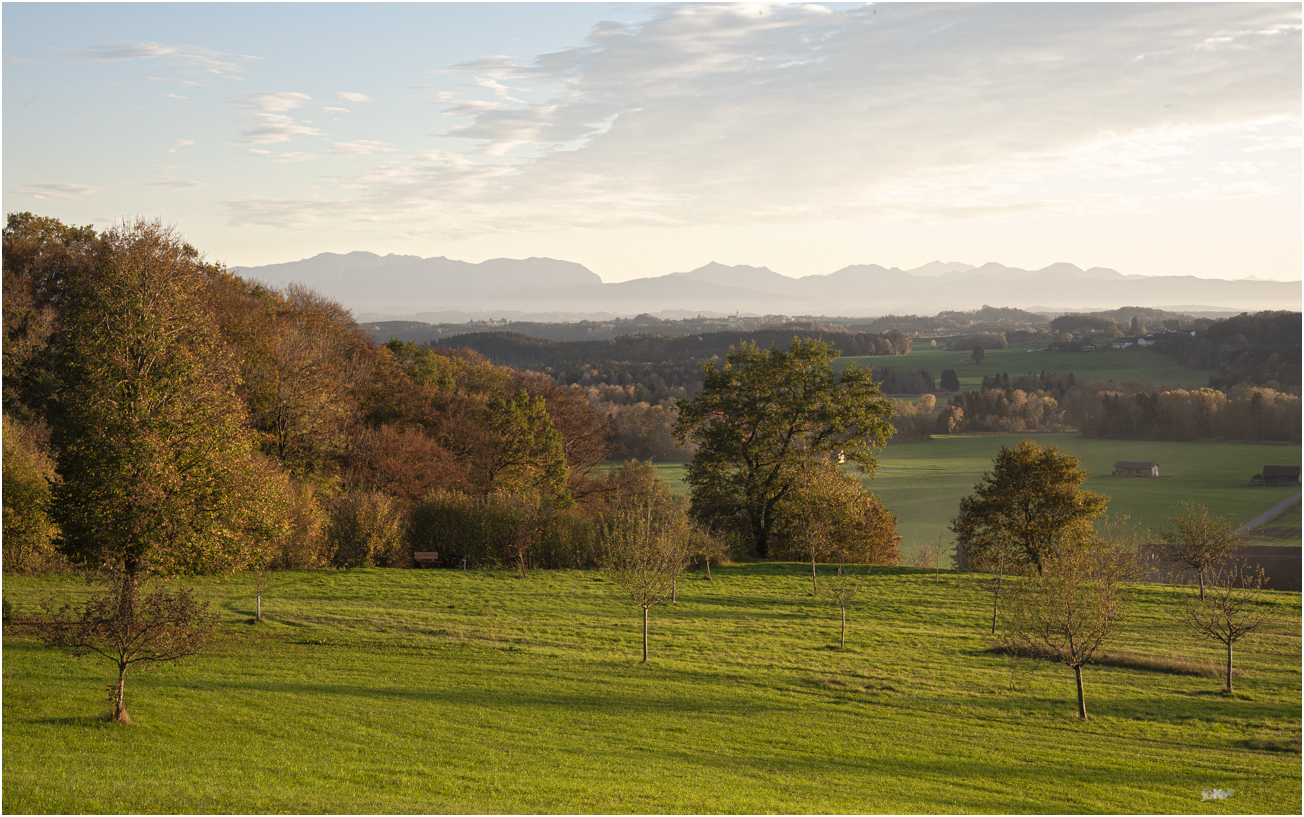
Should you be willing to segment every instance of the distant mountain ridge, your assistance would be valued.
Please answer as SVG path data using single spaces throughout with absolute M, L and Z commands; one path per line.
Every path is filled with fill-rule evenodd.
M 299 281 L 341 302 L 355 312 L 401 316 L 446 312 L 493 315 L 497 312 L 590 314 L 691 313 L 871 316 L 976 309 L 984 304 L 1063 311 L 1107 309 L 1130 305 L 1171 308 L 1175 305 L 1223 310 L 1299 309 L 1301 282 L 1207 279 L 1185 276 L 1126 275 L 1108 268 L 1083 269 L 1063 261 L 1032 271 L 991 262 L 980 265 L 937 261 L 909 270 L 872 264 L 848 266 L 830 273 L 791 278 L 764 267 L 710 263 L 693 270 L 608 284 L 581 264 L 548 258 L 494 259 L 473 263 L 451 259 L 353 252 L 345 254 L 325 253 L 300 261 L 257 267 L 233 267 L 231 271 L 275 288 Z

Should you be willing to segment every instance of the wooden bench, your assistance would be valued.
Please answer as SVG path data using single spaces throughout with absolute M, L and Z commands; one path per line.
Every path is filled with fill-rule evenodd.
M 413 562 L 414 568 L 426 568 L 441 567 L 444 563 L 440 560 L 438 552 L 414 552 L 413 557 Z

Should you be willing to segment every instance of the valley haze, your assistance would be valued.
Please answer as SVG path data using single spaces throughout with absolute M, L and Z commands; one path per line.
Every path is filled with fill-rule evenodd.
M 337 300 L 363 320 L 494 318 L 510 313 L 560 315 L 570 319 L 637 315 L 758 314 L 874 316 L 977 309 L 986 304 L 1050 313 L 1141 306 L 1179 311 L 1227 312 L 1298 308 L 1302 297 L 1300 281 L 1228 280 L 1181 276 L 1128 275 L 1100 266 L 1085 270 L 1065 261 L 1032 271 L 991 262 L 980 265 L 937 261 L 909 270 L 872 264 L 852 265 L 827 274 L 792 278 L 763 267 L 709 263 L 691 271 L 609 283 L 581 264 L 548 258 L 490 259 L 479 264 L 439 257 L 352 252 L 347 254 L 325 253 L 294 262 L 254 267 L 232 267 L 232 272 L 277 289 L 298 282 Z

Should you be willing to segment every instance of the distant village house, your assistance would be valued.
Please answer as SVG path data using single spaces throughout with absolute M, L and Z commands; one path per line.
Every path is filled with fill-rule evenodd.
M 1115 461 L 1114 466 L 1113 476 L 1136 477 L 1159 477 L 1159 462 L 1154 462 Z

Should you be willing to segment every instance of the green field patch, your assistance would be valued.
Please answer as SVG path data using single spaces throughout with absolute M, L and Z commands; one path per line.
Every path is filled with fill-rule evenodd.
M 1295 502 L 1252 531 L 1252 536 L 1249 545 L 1301 546 L 1301 502 Z
M 1095 352 L 1083 353 L 1043 351 L 1045 342 L 1033 345 L 986 351 L 984 360 L 975 364 L 970 353 L 930 348 L 925 344 L 917 344 L 907 356 L 866 356 L 837 358 L 834 365 L 835 371 L 841 371 L 850 361 L 865 367 L 915 368 L 928 371 L 937 379 L 945 368 L 956 370 L 963 391 L 980 389 L 983 377 L 1007 373 L 1012 377 L 1018 374 L 1047 372 L 1074 373 L 1077 380 L 1119 381 L 1138 380 L 1169 388 L 1204 388 L 1217 371 L 1187 368 L 1152 348 L 1102 349 Z
M 839 651 L 837 607 L 809 594 L 808 565 L 759 562 L 718 568 L 709 582 L 692 573 L 680 583 L 679 603 L 652 609 L 652 662 L 640 665 L 640 614 L 598 571 L 536 571 L 524 581 L 509 571 L 404 570 L 276 572 L 262 605 L 269 622 L 252 626 L 253 584 L 245 578 L 194 582 L 222 617 L 215 649 L 183 664 L 130 676 L 127 701 L 136 727 L 104 723 L 109 666 L 54 653 L 11 626 L 5 628 L 3 797 L 12 813 L 189 812 L 411 813 L 1142 812 L 1287 813 L 1299 808 L 1300 595 L 1269 593 L 1276 617 L 1263 632 L 1238 644 L 1238 697 L 1217 695 L 1218 679 L 1126 664 L 1085 668 L 1090 722 L 1076 720 L 1073 675 L 1063 667 L 990 653 L 989 598 L 967 576 L 899 568 L 874 569 L 849 613 L 848 648 Z M 1217 662 L 1219 652 L 1177 625 L 1177 589 L 1137 585 L 1127 590 L 1131 611 L 1110 650 L 1135 656 L 1180 656 Z M 42 599 L 84 597 L 86 585 L 72 578 L 5 578 L 5 594 L 21 617 Z M 1235 789 L 1233 800 L 1201 803 L 1202 789 Z
M 865 486 L 879 495 L 899 520 L 903 557 L 908 558 L 923 546 L 940 538 L 948 543 L 952 538 L 947 526 L 957 512 L 960 499 L 970 494 L 1002 445 L 1014 445 L 1027 438 L 1079 456 L 1083 468 L 1093 474 L 1083 487 L 1110 495 L 1110 515 L 1127 514 L 1141 528 L 1156 528 L 1166 524 L 1165 516 L 1180 513 L 1183 500 L 1201 504 L 1237 525 L 1246 523 L 1297 492 L 1298 488 L 1250 486 L 1248 480 L 1266 464 L 1300 463 L 1302 447 L 1223 443 L 1157 442 L 1083 439 L 1072 433 L 938 435 L 931 441 L 889 446 L 879 454 L 879 466 L 872 478 L 864 477 Z M 1159 479 L 1112 477 L 1113 463 L 1118 460 L 1159 461 L 1161 475 Z M 1270 523 L 1275 531 L 1287 531 L 1293 523 L 1295 540 L 1280 539 L 1279 544 L 1299 544 L 1299 504 L 1295 504 L 1292 518 L 1289 509 Z M 676 492 L 686 492 L 683 464 L 659 464 L 661 476 Z
M 1267 463 L 1300 463 L 1301 446 L 1270 446 L 1228 443 L 1159 442 L 1081 439 L 1075 434 L 1028 433 L 1016 434 L 936 436 L 932 441 L 890 446 L 880 455 L 877 475 L 865 482 L 900 520 L 904 555 L 939 537 L 951 540 L 947 525 L 957 512 L 960 499 L 970 493 L 1000 448 L 1030 438 L 1044 445 L 1054 445 L 1081 458 L 1083 468 L 1093 474 L 1082 487 L 1110 495 L 1109 514 L 1128 514 L 1142 528 L 1156 528 L 1165 524 L 1165 516 L 1178 513 L 1183 500 L 1203 505 L 1237 525 L 1246 523 L 1297 492 L 1297 488 L 1249 486 L 1249 479 Z M 1157 479 L 1111 476 L 1116 460 L 1159 461 L 1161 477 Z

